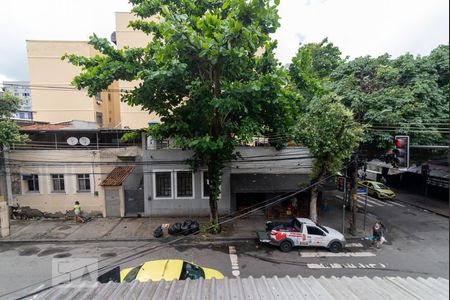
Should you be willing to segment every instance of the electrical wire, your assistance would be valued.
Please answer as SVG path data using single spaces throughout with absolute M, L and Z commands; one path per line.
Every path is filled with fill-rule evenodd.
M 231 222 L 236 220 L 247 216 L 255 212 L 260 209 L 268 207 L 270 205 L 274 205 L 283 201 L 291 198 L 313 187 L 322 183 L 335 175 L 334 174 L 326 177 L 325 178 L 306 187 L 293 192 L 287 196 L 278 199 L 272 202 L 261 207 L 255 208 L 238 216 L 231 218 L 219 223 L 220 226 Z M 168 242 L 162 245 L 153 247 L 128 256 L 119 260 L 113 265 L 107 265 L 100 268 L 95 271 L 102 271 L 108 268 L 108 269 L 113 268 L 121 264 L 131 260 L 137 255 L 150 254 L 159 250 L 167 247 L 177 242 L 187 238 L 190 234 Z M 63 275 L 54 276 L 48 279 L 29 285 L 18 290 L 12 291 L 5 294 L 0 295 L 0 297 L 7 296 L 20 291 L 24 289 L 32 287 L 36 285 L 45 283 L 46 282 L 65 275 L 66 274 L 61 274 Z M 51 285 L 20 297 L 19 299 L 24 299 L 40 293 L 44 291 L 48 290 L 54 287 L 69 282 L 65 281 L 67 282 L 62 282 L 56 285 Z M 133 251 L 151 244 L 152 243 L 147 243 L 147 244 L 136 247 L 125 252 L 125 254 L 129 252 Z M 71 279 L 72 280 L 80 279 L 85 276 L 93 272 L 88 270 L 88 272 Z M 87 268 L 89 266 L 94 264 L 88 264 L 88 265 L 75 269 L 70 272 L 71 273 L 78 270 Z M 106 258 L 95 263 L 96 265 L 100 262 L 107 260 L 111 258 Z M 206 229 L 212 229 L 212 226 Z M 346 169 L 351 163 L 344 168 Z

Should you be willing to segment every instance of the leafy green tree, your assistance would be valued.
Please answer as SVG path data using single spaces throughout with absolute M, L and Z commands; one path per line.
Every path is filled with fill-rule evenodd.
M 406 134 L 410 136 L 413 144 L 423 144 L 446 143 L 446 139 L 442 134 L 438 123 L 448 118 L 448 46 L 438 46 L 429 56 L 417 57 L 407 54 L 394 59 L 387 54 L 374 58 L 368 56 L 360 57 L 339 66 L 335 70 L 331 75 L 331 89 L 342 97 L 343 104 L 355 112 L 355 119 L 363 124 L 371 125 L 364 135 L 364 144 L 369 147 L 384 149 L 392 147 L 392 137 L 396 134 Z
M 4 147 L 8 147 L 14 143 L 22 143 L 28 141 L 28 137 L 19 133 L 19 127 L 11 118 L 12 114 L 16 112 L 19 106 L 20 99 L 7 92 L 0 92 L 0 146 Z
M 312 183 L 310 205 L 310 219 L 317 222 L 317 196 L 323 182 L 328 174 L 332 174 L 341 169 L 343 163 L 357 147 L 363 135 L 363 127 L 358 123 L 354 121 L 352 112 L 341 103 L 340 97 L 330 91 L 329 84 L 330 76 L 335 69 L 345 61 L 341 59 L 341 51 L 325 38 L 322 42 L 301 45 L 289 68 L 290 78 L 295 85 L 299 94 L 303 96 L 305 101 L 305 109 L 298 112 L 299 121 L 295 135 L 297 140 L 306 146 L 314 157 L 313 170 L 311 177 Z
M 220 191 L 222 170 L 226 162 L 236 157 L 235 148 L 239 143 L 250 140 L 255 134 L 267 131 L 273 133 L 284 130 L 293 119 L 282 117 L 291 110 L 293 97 L 282 89 L 287 83 L 286 73 L 273 56 L 274 45 L 269 35 L 279 27 L 277 9 L 279 1 L 261 0 L 155 0 L 151 1 L 130 0 L 134 7 L 131 11 L 141 18 L 129 24 L 133 29 L 143 31 L 151 37 L 151 42 L 144 48 L 117 49 L 105 39 L 92 36 L 89 43 L 103 54 L 92 58 L 69 55 L 64 56 L 73 64 L 82 67 L 83 72 L 73 80 L 77 88 L 87 88 L 90 96 L 106 88 L 116 80 L 139 80 L 139 85 L 122 96 L 122 100 L 131 105 L 141 105 L 145 109 L 157 113 L 163 122 L 152 128 L 151 135 L 157 137 L 173 137 L 180 148 L 193 150 L 194 154 L 190 162 L 194 169 L 201 165 L 207 165 L 210 191 L 209 203 L 211 211 L 210 217 L 212 224 L 218 224 L 217 202 Z
M 315 223 L 317 220 L 317 196 L 320 188 L 327 175 L 332 174 L 340 170 L 344 161 L 349 158 L 352 153 L 357 147 L 363 136 L 363 127 L 358 123 L 354 121 L 352 112 L 340 103 L 339 97 L 331 93 L 319 97 L 315 97 L 308 104 L 305 114 L 301 116 L 299 123 L 297 136 L 300 142 L 307 146 L 309 150 L 315 159 L 313 164 L 312 183 L 315 184 L 311 189 L 310 212 L 310 217 Z
M 289 66 L 289 74 L 291 77 L 301 95 L 307 100 L 312 98 L 318 95 L 327 93 L 326 84 L 329 80 L 330 75 L 338 66 L 344 62 L 341 57 L 341 52 L 338 47 L 337 47 L 326 38 L 319 43 L 309 43 L 304 45 L 300 45 L 296 55 Z

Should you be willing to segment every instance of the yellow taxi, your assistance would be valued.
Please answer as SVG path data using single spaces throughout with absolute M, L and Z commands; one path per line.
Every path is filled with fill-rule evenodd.
M 388 187 L 386 186 L 382 183 L 375 181 L 367 180 L 362 181 L 358 182 L 358 185 L 362 187 L 366 187 L 370 196 L 373 196 L 380 199 L 394 199 L 396 196 L 394 192 Z
M 164 260 L 160 260 L 148 261 L 138 266 L 131 268 L 126 268 L 120 271 L 120 282 L 130 282 L 136 280 L 141 282 L 145 282 L 150 280 L 155 281 L 166 280 L 166 281 L 191 279 L 194 280 L 202 278 L 206 279 L 210 279 L 214 278 L 219 279 L 224 279 L 224 275 L 220 272 L 214 269 L 203 267 L 197 265 L 183 260 L 175 259 L 166 259 Z

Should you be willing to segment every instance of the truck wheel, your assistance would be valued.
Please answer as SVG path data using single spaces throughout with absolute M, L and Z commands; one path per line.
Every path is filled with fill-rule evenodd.
M 284 252 L 288 252 L 292 249 L 292 245 L 291 242 L 287 241 L 282 241 L 284 242 L 281 242 L 279 246 L 281 251 Z
M 329 249 L 331 252 L 336 253 L 340 252 L 342 249 L 342 244 L 339 242 L 334 242 L 330 245 Z

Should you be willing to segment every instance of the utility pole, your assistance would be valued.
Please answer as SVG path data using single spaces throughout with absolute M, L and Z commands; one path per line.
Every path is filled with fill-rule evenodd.
M 348 169 L 348 174 L 350 178 L 350 189 L 349 194 L 351 201 L 351 223 L 350 230 L 353 236 L 354 235 L 356 234 L 356 221 L 357 201 L 356 188 L 357 182 L 358 160 L 358 155 L 359 154 L 355 153 L 352 156 L 352 163 L 351 163 L 349 168 Z
M 0 184 L 1 185 L 0 206 L 0 216 L 1 236 L 6 237 L 10 235 L 9 205 L 11 202 L 12 195 L 11 186 L 11 181 L 8 162 L 7 160 L 8 156 L 7 150 L 9 150 L 4 146 L 2 146 L 2 151 L 0 151 L 0 155 L 1 177 L 3 177 Z

